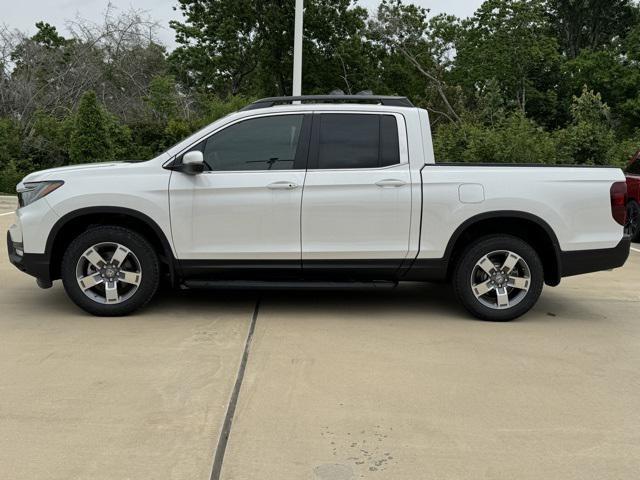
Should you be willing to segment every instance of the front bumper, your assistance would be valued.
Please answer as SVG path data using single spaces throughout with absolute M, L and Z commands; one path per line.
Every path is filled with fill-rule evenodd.
M 35 277 L 40 281 L 46 283 L 51 282 L 50 261 L 48 255 L 42 254 L 25 253 L 22 249 L 22 244 L 13 241 L 9 232 L 7 232 L 7 244 L 9 261 L 21 271 Z
M 617 246 L 610 249 L 584 250 L 565 252 L 560 252 L 561 277 L 567 277 L 605 270 L 609 270 L 621 267 L 625 264 L 630 254 L 631 242 L 631 236 L 625 235 Z

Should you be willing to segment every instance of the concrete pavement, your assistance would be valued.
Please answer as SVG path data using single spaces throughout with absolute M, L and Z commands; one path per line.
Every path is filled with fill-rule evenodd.
M 17 197 L 14 196 L 0 195 L 0 214 L 6 213 L 14 210 L 17 206 Z
M 87 316 L 67 300 L 59 283 L 46 292 L 7 263 L 4 244 L 0 250 L 0 476 L 15 479 L 208 479 L 222 424 L 236 377 L 256 299 L 262 298 L 222 469 L 222 480 L 276 479 L 342 480 L 353 479 L 635 479 L 640 469 L 640 253 L 633 253 L 626 268 L 565 280 L 558 289 L 546 288 L 536 309 L 520 321 L 501 325 L 473 320 L 457 305 L 446 286 L 414 284 L 383 292 L 267 292 L 263 293 L 165 292 L 141 313 L 127 318 L 109 319 Z M 13 216 L 0 216 L 0 229 L 5 230 Z
M 147 309 L 137 315 L 124 318 L 100 318 L 88 316 L 68 301 L 59 282 L 50 290 L 39 290 L 33 280 L 7 263 L 6 245 L 3 241 L 0 253 L 0 477 L 13 480 L 128 479 L 208 479 L 220 430 L 236 375 L 254 305 L 254 299 L 240 295 L 192 295 L 189 291 L 162 295 Z M 6 232 L 11 216 L 0 217 L 0 229 Z
M 262 305 L 222 476 L 229 480 L 265 478 L 338 480 L 355 478 L 406 479 L 634 479 L 640 471 L 640 372 L 640 254 L 635 254 L 626 269 L 567 280 L 559 289 L 546 289 L 537 309 L 520 321 L 507 324 L 482 323 L 471 319 L 458 307 L 446 287 L 415 285 L 382 294 L 336 294 L 272 295 Z

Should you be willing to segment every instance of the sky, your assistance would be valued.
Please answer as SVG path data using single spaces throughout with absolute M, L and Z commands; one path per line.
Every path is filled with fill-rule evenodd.
M 105 10 L 109 0 L 21 0 L 15 3 L 10 0 L 0 0 L 0 5 L 5 5 L 0 10 L 0 23 L 29 33 L 34 33 L 36 21 L 43 20 L 55 26 L 64 34 L 65 30 L 65 22 L 78 16 L 94 22 L 99 22 Z M 173 6 L 178 4 L 176 0 L 110 0 L 111 4 L 120 10 L 136 9 L 146 11 L 150 17 L 161 25 L 158 35 L 160 41 L 170 49 L 175 46 L 173 31 L 169 26 L 169 20 L 182 18 L 180 12 L 173 11 Z M 433 14 L 446 12 L 461 17 L 470 16 L 481 4 L 483 0 L 412 0 L 406 0 L 406 3 L 415 3 L 430 9 Z M 371 10 L 375 9 L 380 0 L 359 0 L 358 4 Z M 10 1 L 13 6 L 8 8 Z

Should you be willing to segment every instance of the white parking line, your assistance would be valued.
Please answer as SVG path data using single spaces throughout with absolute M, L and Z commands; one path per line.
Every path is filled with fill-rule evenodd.
M 631 247 L 631 250 L 636 252 L 640 253 L 640 249 L 635 248 Z

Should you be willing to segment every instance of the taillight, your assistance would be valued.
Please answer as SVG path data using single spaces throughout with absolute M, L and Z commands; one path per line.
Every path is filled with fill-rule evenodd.
M 615 182 L 610 189 L 611 206 L 612 216 L 616 222 L 623 226 L 626 224 L 626 215 L 627 187 L 626 182 Z

